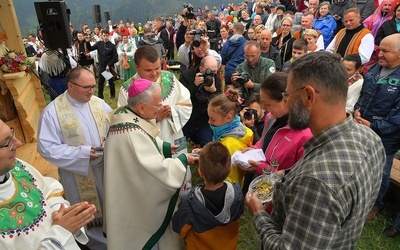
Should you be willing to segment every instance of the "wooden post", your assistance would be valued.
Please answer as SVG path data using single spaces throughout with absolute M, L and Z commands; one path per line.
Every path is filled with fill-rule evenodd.
M 0 0 L 0 23 L 3 29 L 6 30 L 8 39 L 6 42 L 9 49 L 19 51 L 25 53 L 25 49 L 23 44 L 20 30 L 13 0 Z M 32 9 L 34 9 L 33 3 L 28 3 L 32 5 Z
M 37 141 L 36 140 L 39 119 L 41 111 L 36 96 L 35 86 L 31 80 L 31 76 L 23 72 L 4 74 L 3 76 L 8 88 L 12 94 L 17 111 L 25 138 L 25 141 L 28 143 Z
M 0 74 L 0 80 L 5 81 L 8 91 L 4 91 L 4 83 L 1 90 L 3 95 L 0 99 L 0 105 L 7 110 L 6 117 L 2 117 L 3 121 L 12 123 L 14 127 L 20 127 L 20 129 L 16 129 L 16 135 L 23 143 L 26 142 L 28 143 L 36 141 L 38 120 L 41 112 L 45 108 L 45 103 L 43 94 L 39 80 L 32 74 L 26 76 L 25 72 L 18 72 L 20 73 L 8 74 Z M 23 44 L 20 30 L 13 0 L 0 0 L 0 22 L 2 29 L 6 31 L 7 35 L 6 45 L 8 49 L 23 52 L 26 56 L 25 48 Z M 14 118 L 19 117 L 19 122 Z M 32 5 L 32 9 L 34 9 L 33 3 L 29 3 Z

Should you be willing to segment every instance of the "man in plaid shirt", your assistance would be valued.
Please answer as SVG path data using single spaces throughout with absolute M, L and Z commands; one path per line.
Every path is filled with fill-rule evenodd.
M 354 249 L 362 231 L 366 216 L 375 201 L 380 187 L 382 170 L 385 160 L 385 152 L 380 139 L 372 130 L 355 122 L 350 114 L 345 114 L 346 99 L 348 84 L 347 74 L 341 64 L 339 56 L 326 52 L 315 52 L 302 57 L 292 63 L 289 72 L 287 91 L 282 94 L 286 100 L 289 110 L 289 126 L 293 129 L 302 129 L 308 126 L 314 135 L 304 146 L 304 155 L 284 178 L 282 182 L 275 185 L 272 204 L 274 208 L 270 215 L 265 212 L 263 206 L 256 196 L 249 192 L 246 196 L 246 201 L 250 211 L 254 216 L 254 222 L 259 235 L 260 249 Z

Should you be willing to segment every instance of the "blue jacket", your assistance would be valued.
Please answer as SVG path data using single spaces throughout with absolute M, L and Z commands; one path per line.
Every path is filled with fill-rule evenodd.
M 323 36 L 324 40 L 324 47 L 326 48 L 332 40 L 334 36 L 337 24 L 335 20 L 331 14 L 327 14 L 325 17 L 317 18 L 315 18 L 313 28 L 319 31 L 320 31 Z
M 355 110 L 359 108 L 363 118 L 371 122 L 370 128 L 381 137 L 384 146 L 387 154 L 394 153 L 400 149 L 400 67 L 398 68 L 384 79 L 379 80 L 379 76 L 382 68 L 379 64 L 375 64 L 366 75 L 364 78 L 364 83 L 362 88 L 360 97 L 355 106 Z
M 236 67 L 245 60 L 244 55 L 244 46 L 247 41 L 242 35 L 233 35 L 224 45 L 221 52 L 222 64 L 226 65 L 225 70 L 225 82 L 229 84 L 231 84 L 231 78 L 232 74 L 236 72 Z
M 175 232 L 180 234 L 180 238 L 185 240 L 187 249 L 236 249 L 239 232 L 239 219 L 243 212 L 243 207 L 244 199 L 241 188 L 238 184 L 233 184 L 229 182 L 225 181 L 227 187 L 224 198 L 225 199 L 223 210 L 217 215 L 213 215 L 211 211 L 205 206 L 205 200 L 211 201 L 208 197 L 204 197 L 201 191 L 202 185 L 197 186 L 188 194 L 183 197 L 179 206 L 172 219 L 172 227 Z

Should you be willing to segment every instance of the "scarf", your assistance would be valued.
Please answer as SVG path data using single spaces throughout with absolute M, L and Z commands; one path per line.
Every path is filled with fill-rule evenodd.
M 57 97 L 54 102 L 58 119 L 63 137 L 68 145 L 73 146 L 86 145 L 85 139 L 82 128 L 81 122 L 71 105 L 71 104 L 67 97 L 68 93 L 66 92 Z M 103 216 L 97 189 L 92 170 L 92 160 L 89 164 L 89 168 L 88 175 L 86 176 L 78 174 L 73 174 L 74 176 L 79 195 L 82 201 L 86 201 L 96 206 L 95 219 L 87 224 L 87 228 L 89 229 L 93 227 L 103 227 Z M 89 106 L 97 127 L 100 137 L 104 136 L 106 133 L 106 118 L 102 104 L 97 97 L 92 97 L 89 102 Z M 103 164 L 102 161 L 97 164 Z M 101 137 L 100 141 L 102 141 Z
M 216 126 L 210 125 L 211 129 L 213 132 L 213 141 L 217 141 L 218 140 L 224 135 L 230 132 L 236 128 L 239 127 L 240 123 L 240 118 L 237 114 L 234 119 L 230 122 L 226 124 L 220 126 Z

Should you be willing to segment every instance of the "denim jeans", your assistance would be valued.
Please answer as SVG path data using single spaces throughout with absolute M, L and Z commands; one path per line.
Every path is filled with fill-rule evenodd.
M 400 210 L 397 214 L 392 226 L 392 227 L 396 229 L 400 229 L 399 226 L 400 228 Z
M 387 192 L 391 181 L 390 176 L 391 171 L 393 163 L 394 155 L 396 154 L 386 154 L 386 161 L 383 169 L 382 180 L 381 186 L 379 191 L 378 196 L 375 202 L 375 206 L 379 207 L 377 208 L 382 208 L 384 204 L 383 201 L 383 199 Z

